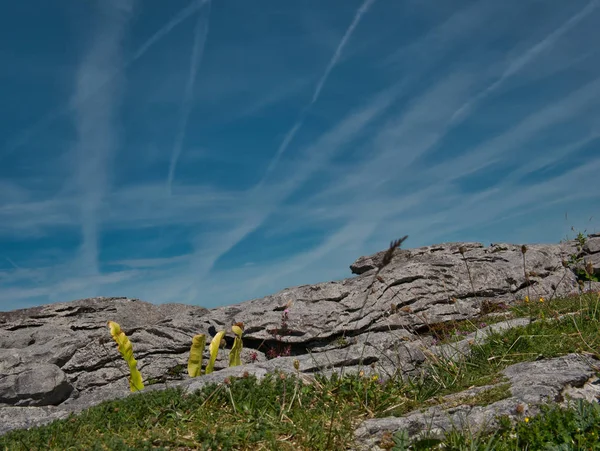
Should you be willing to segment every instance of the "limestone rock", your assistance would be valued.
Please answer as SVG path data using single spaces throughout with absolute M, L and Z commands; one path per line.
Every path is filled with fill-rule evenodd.
M 0 403 L 18 406 L 36 406 L 55 405 L 59 404 L 67 399 L 73 390 L 72 386 L 67 380 L 65 373 L 57 366 L 53 364 L 28 364 L 11 368 L 11 372 L 0 375 Z
M 348 279 L 289 288 L 267 297 L 212 309 L 182 304 L 157 305 L 130 298 L 91 298 L 0 313 L 0 433 L 41 423 L 93 406 L 105 400 L 129 396 L 128 369 L 110 336 L 107 321 L 116 321 L 132 342 L 139 369 L 146 382 L 146 390 L 154 390 L 177 384 L 187 384 L 191 387 L 245 371 L 261 375 L 273 368 L 294 372 L 293 359 L 299 359 L 301 372 L 308 378 L 315 372 L 356 371 L 373 362 L 378 371 L 391 375 L 398 369 L 405 374 L 413 374 L 425 360 L 427 352 L 446 352 L 434 344 L 427 332 L 438 323 L 477 317 L 485 309 L 497 304 L 509 304 L 528 295 L 548 298 L 578 291 L 577 275 L 561 263 L 571 254 L 590 259 L 599 257 L 600 236 L 589 236 L 585 247 L 578 249 L 575 241 L 554 245 L 528 245 L 524 267 L 521 246 L 512 244 L 448 243 L 395 252 L 391 262 L 374 277 L 386 251 L 359 258 L 351 267 L 356 276 Z M 186 369 L 192 336 L 204 332 L 209 342 L 218 330 L 227 330 L 226 349 L 220 351 L 214 374 L 189 380 Z M 245 325 L 241 368 L 226 368 L 233 339 L 231 325 L 239 321 Z M 460 349 L 469 352 L 465 341 Z M 270 359 L 275 353 L 282 357 Z
M 511 396 L 486 406 L 455 405 L 454 399 L 456 395 L 447 398 L 440 405 L 421 411 L 417 411 L 398 418 L 393 417 L 365 420 L 355 432 L 358 450 L 381 450 L 378 444 L 385 432 L 394 433 L 399 430 L 406 430 L 411 438 L 421 437 L 426 430 L 433 437 L 440 437 L 454 428 L 465 429 L 473 434 L 486 427 L 492 429 L 497 426 L 497 416 L 507 416 L 513 419 L 537 413 L 542 404 L 564 401 L 564 396 L 568 391 L 574 399 L 578 394 L 571 387 L 584 387 L 592 378 L 595 383 L 599 378 L 593 377 L 598 367 L 598 362 L 590 360 L 576 354 L 570 354 L 562 357 L 540 361 L 519 363 L 508 367 L 502 372 L 509 379 Z M 470 390 L 460 393 L 461 397 L 466 398 L 491 387 L 480 387 L 475 390 Z M 516 406 L 523 406 L 520 413 Z

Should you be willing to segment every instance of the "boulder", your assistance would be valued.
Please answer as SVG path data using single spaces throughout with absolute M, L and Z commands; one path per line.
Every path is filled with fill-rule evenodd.
M 0 313 L 0 435 L 10 430 L 49 422 L 108 400 L 129 396 L 128 369 L 109 333 L 108 320 L 117 322 L 132 342 L 139 369 L 146 382 L 146 391 L 180 384 L 194 389 L 210 380 L 221 381 L 228 375 L 248 372 L 260 376 L 275 369 L 294 372 L 293 361 L 298 359 L 301 373 L 310 379 L 313 373 L 354 372 L 374 363 L 378 371 L 391 375 L 398 369 L 405 374 L 413 374 L 425 360 L 426 352 L 443 352 L 428 332 L 438 324 L 450 321 L 474 318 L 483 312 L 508 305 L 527 296 L 549 298 L 579 291 L 577 275 L 562 264 L 572 254 L 581 259 L 599 257 L 600 236 L 590 236 L 584 248 L 571 241 L 557 245 L 529 244 L 524 255 L 520 244 L 447 243 L 406 250 L 396 250 L 390 263 L 380 269 L 386 250 L 359 259 L 350 266 L 355 276 L 347 279 L 289 288 L 267 297 L 212 309 L 182 304 L 155 304 L 123 297 L 83 299 Z M 209 340 L 220 330 L 228 330 L 237 322 L 244 322 L 242 367 L 226 368 L 233 338 L 230 332 L 226 335 L 226 349 L 220 351 L 214 374 L 190 380 L 186 370 L 192 336 L 205 333 Z M 592 282 L 591 287 L 597 290 L 600 284 Z
M 68 399 L 74 387 L 68 382 L 66 375 L 57 365 L 48 363 L 28 364 L 15 366 L 0 376 L 0 402 L 6 404 L 17 406 L 36 406 L 57 405 Z

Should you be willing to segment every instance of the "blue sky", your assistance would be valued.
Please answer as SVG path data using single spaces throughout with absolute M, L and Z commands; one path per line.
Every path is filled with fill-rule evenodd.
M 58 2 L 1 2 L 0 20 L 0 311 L 94 296 L 129 296 L 155 303 L 178 302 L 213 307 L 261 297 L 291 286 L 345 278 L 355 258 L 383 250 L 391 240 L 407 234 L 406 248 L 452 241 L 557 243 L 574 228 L 599 231 L 600 179 L 600 0 L 301 0 L 168 0 L 62 0 Z

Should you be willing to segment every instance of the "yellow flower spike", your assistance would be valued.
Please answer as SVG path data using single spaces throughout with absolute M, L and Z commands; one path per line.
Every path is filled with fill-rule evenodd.
M 144 387 L 141 374 L 137 368 L 137 362 L 134 357 L 133 353 L 132 344 L 120 327 L 118 323 L 112 321 L 108 321 L 108 325 L 110 329 L 110 332 L 113 338 L 118 345 L 118 349 L 130 368 L 130 374 L 129 379 L 130 389 L 132 392 L 142 390 Z
M 234 340 L 234 343 L 229 356 L 229 367 L 241 365 L 242 338 L 243 328 L 243 323 L 237 323 L 232 326 L 232 330 L 236 336 Z
M 200 334 L 194 336 L 192 340 L 192 345 L 190 350 L 190 354 L 188 362 L 188 373 L 190 377 L 196 377 L 201 375 L 201 369 L 204 349 L 206 340 L 206 336 L 204 334 Z
M 233 332 L 239 337 L 241 337 L 243 332 L 243 330 L 238 324 L 232 326 L 232 332 Z
M 209 374 L 213 372 L 215 363 L 220 345 L 224 335 L 225 335 L 225 331 L 219 331 L 212 340 L 209 348 L 210 350 L 210 359 L 208 364 L 205 370 L 205 374 Z

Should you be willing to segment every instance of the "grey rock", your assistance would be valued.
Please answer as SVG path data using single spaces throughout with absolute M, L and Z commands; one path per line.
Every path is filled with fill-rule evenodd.
M 574 241 L 553 245 L 529 245 L 525 257 L 525 269 L 520 245 L 507 244 L 449 243 L 395 252 L 390 264 L 378 272 L 385 250 L 359 259 L 350 266 L 356 277 L 342 280 L 289 288 L 267 297 L 209 310 L 201 307 L 182 304 L 157 305 L 130 298 L 92 298 L 0 313 L 0 433 L 16 428 L 24 428 L 88 408 L 106 400 L 130 396 L 127 365 L 118 352 L 107 327 L 108 320 L 118 322 L 133 344 L 134 354 L 149 391 L 179 384 L 195 387 L 213 379 L 221 381 L 229 374 L 263 374 L 268 370 L 277 369 L 292 373 L 294 359 L 299 361 L 301 374 L 309 379 L 313 373 L 372 371 L 392 376 L 397 370 L 406 375 L 417 373 L 429 352 L 460 355 L 469 351 L 469 341 L 485 336 L 485 330 L 450 347 L 436 347 L 427 332 L 434 325 L 449 321 L 476 318 L 486 306 L 511 303 L 528 295 L 550 297 L 578 291 L 577 277 L 572 270 L 563 267 L 562 263 L 571 253 L 583 258 L 596 258 L 595 250 L 600 237 L 590 237 L 585 248 L 579 249 Z M 210 339 L 218 330 L 227 330 L 226 349 L 221 350 L 213 374 L 194 379 L 188 377 L 186 369 L 192 336 L 203 332 Z M 236 322 L 244 322 L 243 367 L 226 368 L 233 338 L 230 328 Z M 269 360 L 273 352 L 285 355 Z
M 58 410 L 52 407 L 13 407 L 7 408 L 0 407 L 0 435 L 16 429 L 28 429 L 45 425 L 51 423 L 56 420 L 67 418 L 70 414 L 65 410 Z
M 73 390 L 73 386 L 69 383 L 65 374 L 59 367 L 53 364 L 27 364 L 12 368 L 10 372 L 0 375 L 0 403 L 17 406 L 38 406 L 55 405 L 59 404 L 67 399 Z
M 589 235 L 585 245 L 584 245 L 583 249 L 586 253 L 593 254 L 600 253 L 600 234 L 595 234 L 593 235 Z
M 505 415 L 514 420 L 518 418 L 539 413 L 539 407 L 550 402 L 563 402 L 566 393 L 574 397 L 579 394 L 571 389 L 575 387 L 582 387 L 591 380 L 598 368 L 598 363 L 576 354 L 570 354 L 562 357 L 540 361 L 522 363 L 510 366 L 502 372 L 509 379 L 511 396 L 507 398 L 485 406 L 456 405 L 456 395 L 446 397 L 441 404 L 422 411 L 416 411 L 401 417 L 392 417 L 366 420 L 355 430 L 356 450 L 380 450 L 379 443 L 385 433 L 392 434 L 400 430 L 405 430 L 412 439 L 426 435 L 434 437 L 440 437 L 455 428 L 469 431 L 475 433 L 486 428 L 492 429 L 498 425 L 497 418 Z M 459 393 L 460 397 L 466 398 L 491 387 L 487 386 Z M 522 406 L 520 413 L 516 406 Z

